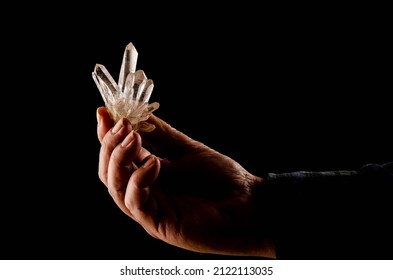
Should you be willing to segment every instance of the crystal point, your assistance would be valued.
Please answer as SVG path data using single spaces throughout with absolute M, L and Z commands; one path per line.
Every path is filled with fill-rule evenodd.
M 129 73 L 134 73 L 136 70 L 136 68 L 138 53 L 136 49 L 132 43 L 129 43 L 126 47 L 124 53 L 121 67 L 119 76 L 119 80 L 118 83 L 122 90 L 124 90 L 126 79 Z
M 133 129 L 149 132 L 156 128 L 152 124 L 145 122 L 153 112 L 159 108 L 159 103 L 155 102 L 150 104 L 148 103 L 152 93 L 154 85 L 153 81 L 146 76 L 143 70 L 136 70 L 138 53 L 132 43 L 129 43 L 125 49 L 119 75 L 118 83 L 117 84 L 104 65 L 96 63 L 92 75 L 93 79 L 104 101 L 106 107 L 114 122 L 116 122 L 123 117 L 127 118 L 131 123 Z

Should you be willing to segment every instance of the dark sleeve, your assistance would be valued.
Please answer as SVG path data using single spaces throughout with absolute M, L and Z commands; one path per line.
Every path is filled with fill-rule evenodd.
M 276 245 L 277 259 L 393 259 L 392 205 L 393 171 L 393 162 L 383 164 L 368 164 L 357 170 L 343 170 L 323 172 L 311 172 L 305 171 L 277 174 L 271 173 L 267 175 L 264 194 L 270 200 L 265 211 L 271 214 L 271 233 Z

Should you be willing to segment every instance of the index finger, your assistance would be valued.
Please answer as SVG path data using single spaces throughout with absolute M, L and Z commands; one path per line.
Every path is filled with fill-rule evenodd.
M 97 135 L 100 142 L 101 144 L 105 135 L 114 125 L 114 123 L 107 110 L 106 107 L 99 107 L 96 112 L 97 118 Z

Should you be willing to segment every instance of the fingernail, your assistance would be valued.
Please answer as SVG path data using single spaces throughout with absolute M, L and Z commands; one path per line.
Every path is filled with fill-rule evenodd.
M 99 125 L 101 125 L 102 118 L 100 114 L 99 113 L 99 107 L 96 111 L 97 123 Z
M 123 128 L 124 124 L 124 120 L 122 119 L 120 119 L 112 129 L 112 133 L 115 134 L 121 130 Z
M 134 138 L 134 131 L 131 131 L 122 142 L 121 145 L 122 147 L 126 147 L 127 146 L 131 143 L 133 142 Z
M 148 168 L 152 166 L 155 162 L 155 158 L 154 156 L 147 160 L 143 165 L 142 168 Z

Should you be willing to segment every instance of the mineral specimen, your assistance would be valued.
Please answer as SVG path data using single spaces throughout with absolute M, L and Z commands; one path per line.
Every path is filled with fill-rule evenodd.
M 102 64 L 96 64 L 92 76 L 100 92 L 106 107 L 113 120 L 116 122 L 123 117 L 127 118 L 131 123 L 134 130 L 150 132 L 156 128 L 151 124 L 145 121 L 150 117 L 151 113 L 159 108 L 159 102 L 148 103 L 154 86 L 153 80 L 147 78 L 143 70 L 136 70 L 136 66 L 138 53 L 133 44 L 129 43 L 126 47 L 124 53 L 119 76 L 118 83 L 116 82 L 107 70 Z

